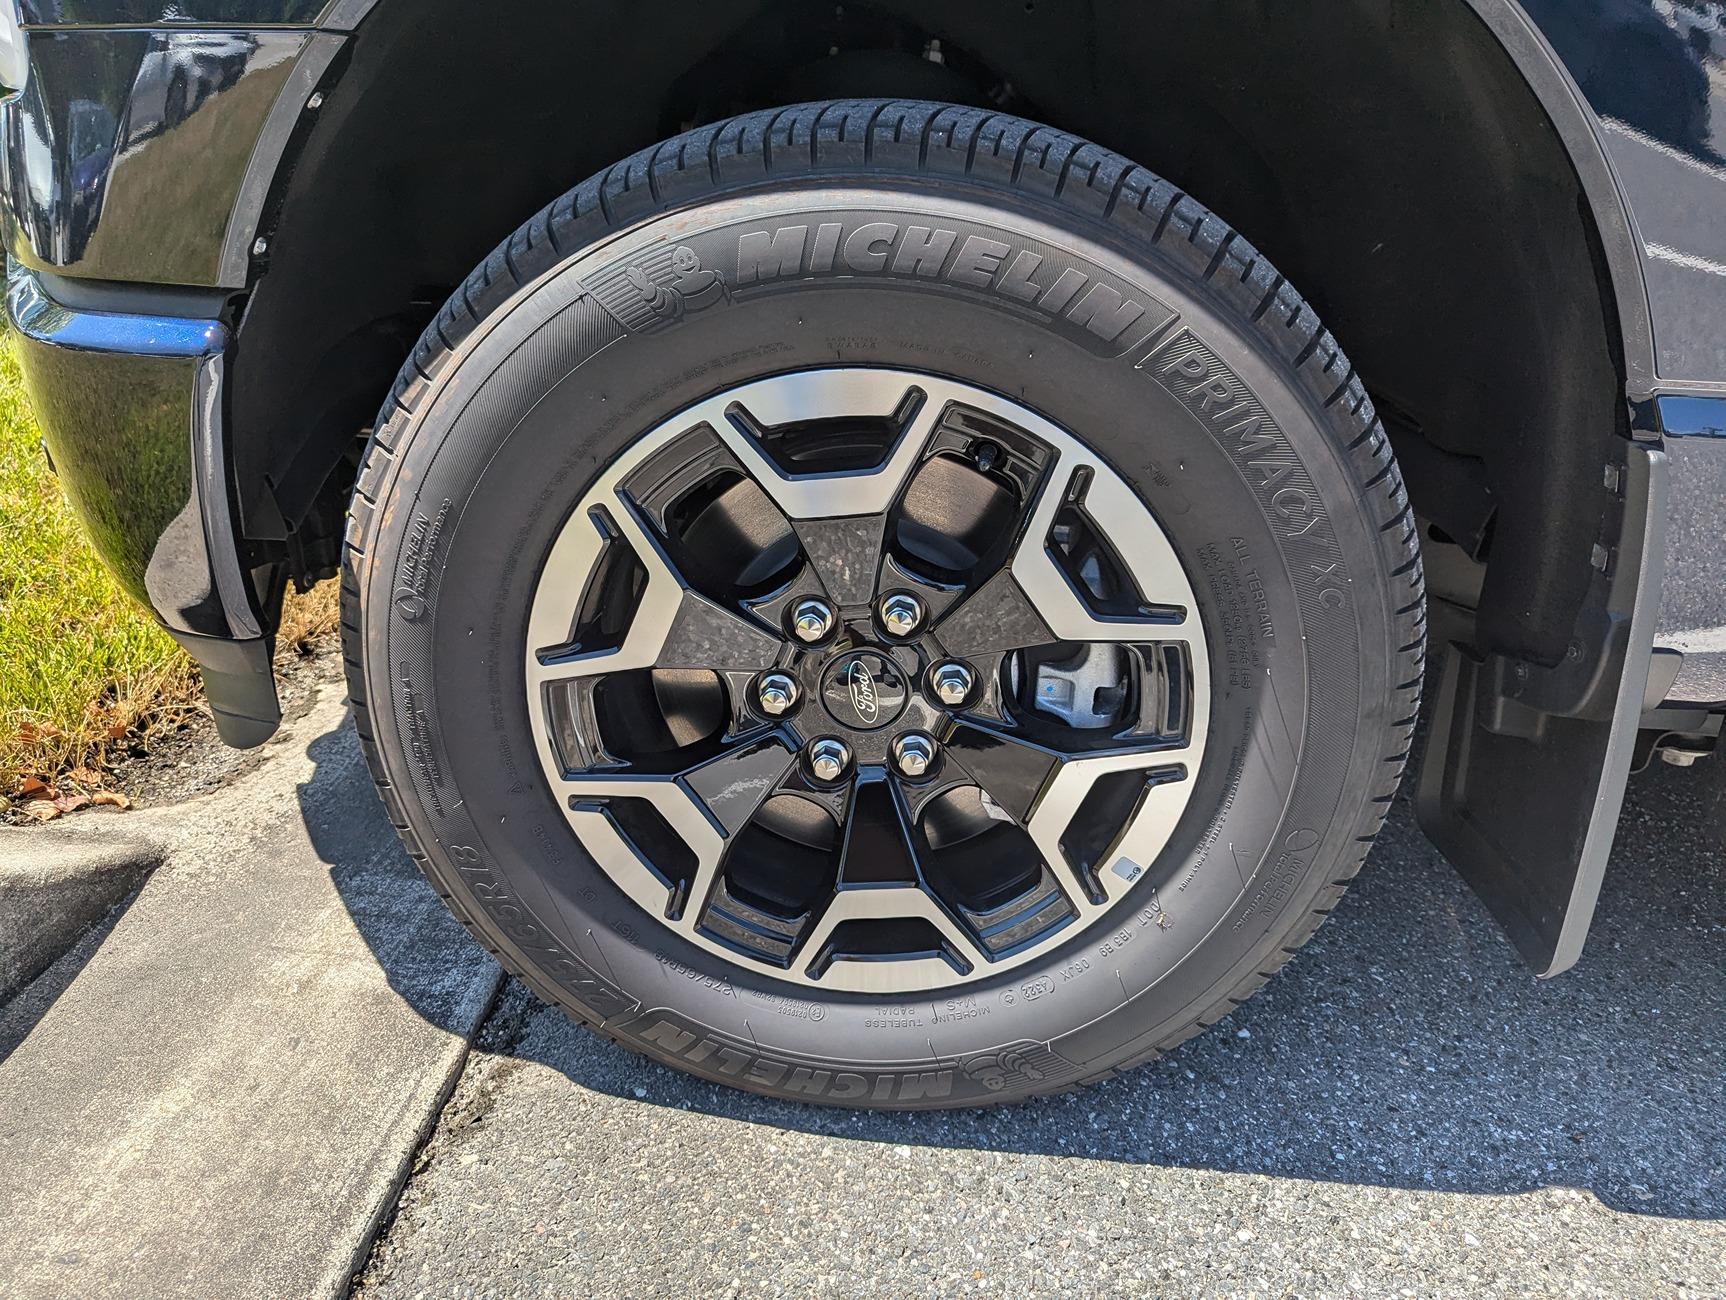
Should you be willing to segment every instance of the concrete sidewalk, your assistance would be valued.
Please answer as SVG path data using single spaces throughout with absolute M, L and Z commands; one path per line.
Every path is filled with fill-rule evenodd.
M 292 1296 L 341 1295 L 459 1072 L 472 1035 L 499 987 L 499 970 L 450 917 L 404 855 L 373 791 L 334 683 L 273 743 L 270 759 L 220 793 L 127 819 L 127 837 L 159 848 L 163 861 L 105 935 L 91 935 L 0 1013 L 0 1290 L 16 1296 Z

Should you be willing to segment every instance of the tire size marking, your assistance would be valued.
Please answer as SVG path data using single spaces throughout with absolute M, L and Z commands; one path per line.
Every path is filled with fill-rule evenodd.
M 655 957 L 662 968 L 669 974 L 718 993 L 723 997 L 737 998 L 737 992 L 727 977 L 711 975 L 693 968 L 660 950 L 655 950 Z
M 638 1007 L 640 1002 L 630 998 L 573 955 L 537 922 L 529 906 L 517 898 L 478 849 L 468 844 L 452 843 L 445 846 L 445 852 L 462 876 L 472 894 L 503 934 L 525 952 L 534 954 L 536 968 L 564 988 L 583 1006 L 600 1025 Z

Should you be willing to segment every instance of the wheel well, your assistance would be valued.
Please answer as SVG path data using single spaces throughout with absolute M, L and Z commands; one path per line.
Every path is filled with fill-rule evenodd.
M 275 205 L 268 262 L 246 305 L 232 374 L 231 411 L 243 522 L 260 560 L 308 577 L 330 569 L 357 444 L 418 332 L 471 268 L 530 214 L 594 171 L 683 127 L 749 109 L 824 97 L 900 95 L 999 107 L 1086 136 L 1164 174 L 1244 232 L 1317 308 L 1363 377 L 1399 453 L 1441 592 L 1478 605 L 1478 647 L 1550 664 L 1562 657 L 1589 577 L 1588 555 L 1601 525 L 1606 441 L 1627 426 L 1622 348 L 1597 228 L 1568 156 L 1522 75 L 1467 4 L 1332 0 L 1323 6 L 1144 4 L 1129 0 L 888 0 L 816 9 L 793 0 L 712 0 L 676 6 L 517 0 L 507 22 L 475 21 L 465 0 L 384 0 L 361 27 Z

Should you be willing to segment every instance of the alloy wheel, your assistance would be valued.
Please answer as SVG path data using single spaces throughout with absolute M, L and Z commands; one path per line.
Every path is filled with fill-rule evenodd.
M 557 537 L 534 592 L 526 646 L 528 701 L 543 769 L 574 832 L 603 871 L 657 924 L 752 971 L 797 985 L 897 996 L 963 985 L 1007 970 L 1117 915 L 1176 829 L 1203 758 L 1210 703 L 1208 652 L 1193 591 L 1166 533 L 1126 481 L 1074 434 L 997 394 L 928 374 L 838 367 L 761 379 L 716 395 L 642 435 L 590 487 Z

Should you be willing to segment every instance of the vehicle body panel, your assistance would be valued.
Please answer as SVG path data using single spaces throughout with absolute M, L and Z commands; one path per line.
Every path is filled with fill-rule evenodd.
M 326 24 L 341 11 L 357 7 L 341 0 L 21 0 L 20 9 L 25 26 L 131 26 L 165 24 L 212 27 L 242 25 L 253 28 L 268 25 L 314 26 Z
M 209 359 L 221 359 L 228 331 L 218 323 L 168 319 L 150 324 L 138 317 L 75 313 L 52 301 L 29 273 L 14 273 L 9 288 L 8 312 L 16 330 L 26 384 L 41 425 L 52 432 L 52 459 L 71 502 L 120 584 L 173 630 L 218 637 L 235 635 L 213 578 L 214 565 L 205 532 L 192 434 L 199 368 Z M 255 622 L 245 631 L 261 636 Z
M 1615 168 L 1636 221 L 1655 334 L 1658 373 L 1661 380 L 1717 382 L 1726 372 L 1726 332 L 1719 328 L 1726 306 L 1726 156 L 1726 5 L 1706 0 L 1522 0 L 1525 7 L 1577 83 L 1599 121 L 1602 140 Z
M 93 279 L 213 287 L 224 284 L 223 250 L 256 145 L 280 93 L 312 37 L 307 32 L 120 29 L 29 32 L 30 83 L 6 113 L 5 193 L 14 220 L 8 246 L 12 258 L 37 269 Z M 190 174 L 199 178 L 196 186 L 177 183 Z

